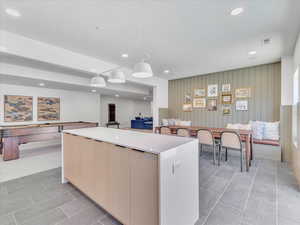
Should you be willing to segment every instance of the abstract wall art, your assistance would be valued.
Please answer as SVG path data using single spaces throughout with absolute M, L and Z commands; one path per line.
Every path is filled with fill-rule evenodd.
M 60 120 L 60 98 L 46 97 L 38 97 L 38 119 L 39 121 L 43 121 Z
M 33 97 L 31 96 L 25 96 L 9 95 L 5 95 L 4 98 L 4 121 L 7 122 L 17 122 L 32 121 L 33 119 Z

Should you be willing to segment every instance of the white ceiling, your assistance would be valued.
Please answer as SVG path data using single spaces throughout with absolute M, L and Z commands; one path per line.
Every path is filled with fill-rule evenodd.
M 169 79 L 177 78 L 272 62 L 280 60 L 281 56 L 291 54 L 300 26 L 300 1 L 296 0 L 153 0 L 76 0 L 69 1 L 52 0 L 0 0 L 1 23 L 0 28 L 77 52 L 118 64 L 131 67 L 146 54 L 150 55 L 150 59 L 155 75 Z M 13 18 L 5 14 L 5 8 L 16 9 L 23 15 L 19 18 Z M 236 17 L 230 16 L 230 11 L 237 7 L 244 7 L 244 13 Z M 266 38 L 272 38 L 271 44 L 267 46 L 262 45 L 262 40 Z M 248 56 L 248 52 L 253 50 L 257 51 L 257 55 L 253 58 Z M 128 53 L 130 58 L 124 59 L 119 56 L 123 53 Z M 164 69 L 172 70 L 170 74 L 163 74 Z

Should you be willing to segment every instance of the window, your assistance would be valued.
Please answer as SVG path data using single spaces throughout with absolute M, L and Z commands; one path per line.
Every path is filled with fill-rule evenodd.
M 295 145 L 296 147 L 298 144 L 298 124 L 297 126 L 298 120 L 298 111 L 299 93 L 299 67 L 298 67 L 294 75 L 293 80 L 293 100 L 292 117 L 292 130 L 293 142 Z

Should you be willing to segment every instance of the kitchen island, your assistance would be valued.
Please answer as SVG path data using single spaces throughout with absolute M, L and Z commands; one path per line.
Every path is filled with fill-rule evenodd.
M 70 182 L 122 223 L 126 225 L 194 225 L 199 218 L 199 208 L 198 143 L 197 139 L 131 131 L 109 128 L 97 127 L 64 131 L 62 150 L 63 161 L 62 170 L 62 182 Z

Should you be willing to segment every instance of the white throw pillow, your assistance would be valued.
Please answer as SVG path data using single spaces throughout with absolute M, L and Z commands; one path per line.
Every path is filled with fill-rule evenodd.
M 180 126 L 181 125 L 181 121 L 179 119 L 175 119 L 175 123 L 174 121 L 175 125 L 174 123 L 175 126 Z
M 229 124 L 231 123 L 227 124 L 227 127 L 225 128 L 230 129 L 240 129 L 240 124 L 236 123 L 238 124 Z
M 264 130 L 264 137 L 263 137 L 264 139 L 275 140 L 279 140 L 279 122 L 265 122 L 264 125 L 265 123 Z
M 180 126 L 191 126 L 191 123 L 193 122 L 189 121 L 180 121 Z
M 252 128 L 251 124 L 240 124 L 239 129 L 244 130 L 251 130 Z
M 260 140 L 264 138 L 264 131 L 265 123 L 261 121 L 251 121 L 249 122 L 252 128 L 253 136 L 253 138 L 258 139 Z
M 169 124 L 169 123 L 168 119 L 162 119 L 162 125 L 164 126 L 168 126 Z

